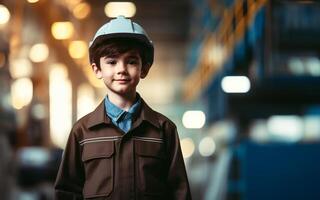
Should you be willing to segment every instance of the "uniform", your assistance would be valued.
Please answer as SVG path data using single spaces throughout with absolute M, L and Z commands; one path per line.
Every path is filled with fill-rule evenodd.
M 103 102 L 91 113 L 79 120 L 74 126 L 70 134 L 59 171 L 55 185 L 56 193 L 56 199 L 114 199 L 118 200 L 141 199 L 149 199 L 182 200 L 191 199 L 189 185 L 181 151 L 176 126 L 166 117 L 154 111 L 142 100 L 140 112 L 132 124 L 132 128 L 125 135 L 123 131 L 113 124 L 106 114 L 105 106 Z

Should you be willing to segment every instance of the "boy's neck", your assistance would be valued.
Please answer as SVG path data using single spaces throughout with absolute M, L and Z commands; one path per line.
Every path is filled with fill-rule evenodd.
M 136 97 L 136 92 L 134 92 L 134 94 L 123 96 L 117 94 L 111 93 L 108 94 L 108 98 L 110 102 L 111 102 L 118 107 L 126 111 L 128 111 L 133 104 L 135 103 Z

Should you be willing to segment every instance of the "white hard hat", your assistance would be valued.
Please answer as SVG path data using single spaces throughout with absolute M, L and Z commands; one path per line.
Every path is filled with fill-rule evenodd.
M 93 39 L 89 44 L 89 49 L 95 48 L 100 43 L 112 38 L 128 38 L 136 40 L 141 42 L 146 48 L 147 49 L 146 54 L 147 62 L 151 66 L 153 62 L 154 56 L 154 49 L 152 41 L 149 38 L 147 34 L 142 27 L 138 24 L 128 19 L 123 16 L 119 16 L 116 18 L 111 20 L 99 28 L 95 35 Z M 92 62 L 91 59 L 90 57 L 90 62 Z

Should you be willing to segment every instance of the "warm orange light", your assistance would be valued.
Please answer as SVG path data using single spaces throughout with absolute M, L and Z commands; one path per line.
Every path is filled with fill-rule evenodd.
M 58 63 L 52 65 L 49 75 L 49 89 L 50 111 L 50 136 L 53 143 L 63 149 L 65 146 L 72 123 L 72 88 L 70 79 L 68 77 L 67 66 Z
M 96 105 L 95 102 L 95 95 L 94 90 L 92 86 L 86 83 L 79 85 L 77 92 L 77 119 L 79 119 L 93 110 Z
M 195 148 L 195 146 L 193 140 L 190 138 L 185 138 L 181 140 L 181 147 L 182 153 L 184 158 L 188 158 L 192 156 L 194 152 Z
M 4 67 L 6 62 L 6 57 L 4 53 L 2 52 L 0 52 L 0 68 Z
M 78 59 L 82 58 L 86 56 L 88 47 L 86 42 L 78 40 L 77 41 L 73 41 L 69 44 L 68 51 L 71 57 L 77 59 Z
M 20 109 L 27 105 L 31 102 L 33 95 L 33 86 L 32 81 L 28 78 L 20 78 L 22 79 L 18 79 L 13 82 L 11 88 L 11 95 L 12 106 L 16 109 Z
M 74 27 L 72 23 L 67 21 L 63 22 L 56 22 L 52 24 L 51 28 L 51 32 L 54 38 L 60 40 L 68 39 L 71 38 L 74 32 Z
M 84 2 L 79 4 L 75 7 L 74 7 L 73 11 L 73 15 L 77 18 L 79 19 L 83 19 L 87 17 L 90 13 L 91 12 L 91 8 L 89 4 Z
M 31 62 L 27 59 L 23 58 L 18 58 L 20 59 L 16 59 L 12 60 L 10 65 L 9 68 L 10 73 L 13 78 L 17 78 L 30 77 L 32 75 L 32 71 L 33 71 Z

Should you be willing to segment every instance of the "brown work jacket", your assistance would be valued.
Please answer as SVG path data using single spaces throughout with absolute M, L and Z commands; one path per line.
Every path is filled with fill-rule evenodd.
M 76 122 L 71 131 L 63 156 L 55 184 L 55 200 L 93 199 L 138 200 L 142 199 L 159 200 L 187 200 L 191 199 L 191 195 L 183 158 L 181 152 L 179 140 L 176 127 L 168 118 L 154 111 L 142 100 L 141 108 L 137 117 L 133 122 L 131 130 L 126 134 L 120 129 L 113 124 L 106 114 L 105 107 L 103 102 L 92 112 L 87 115 Z

